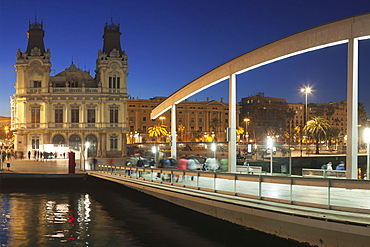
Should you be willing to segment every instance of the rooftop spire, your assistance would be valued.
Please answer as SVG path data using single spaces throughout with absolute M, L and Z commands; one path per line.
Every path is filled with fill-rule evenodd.
M 120 41 L 120 37 L 121 33 L 120 30 L 120 26 L 119 24 L 117 25 L 112 22 L 111 23 L 111 24 L 106 23 L 104 30 L 104 34 L 103 37 L 104 41 L 103 48 L 103 52 L 105 52 L 109 57 L 109 55 L 113 49 L 117 49 L 121 54 L 122 52 Z
M 35 47 L 40 50 L 41 54 L 41 55 L 45 53 L 44 40 L 43 42 L 44 33 L 43 26 L 43 22 L 39 23 L 36 19 L 36 14 L 35 16 L 35 20 L 33 23 L 29 22 L 29 29 L 27 33 L 28 35 L 28 44 L 26 53 L 31 54 L 32 51 Z

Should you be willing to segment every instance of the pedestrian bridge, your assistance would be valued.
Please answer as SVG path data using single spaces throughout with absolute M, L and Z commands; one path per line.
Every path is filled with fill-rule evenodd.
M 172 108 L 171 115 L 171 119 L 176 119 L 175 107 L 178 103 L 207 88 L 225 80 L 229 80 L 229 126 L 228 130 L 229 138 L 229 172 L 235 172 L 236 154 L 236 76 L 262 66 L 297 55 L 341 44 L 348 44 L 347 112 L 347 178 L 352 179 L 357 179 L 358 123 L 357 119 L 358 91 L 358 48 L 360 40 L 370 39 L 370 13 L 362 15 L 355 16 L 323 25 L 294 34 L 258 48 L 237 57 L 215 68 L 182 87 L 171 95 L 151 111 L 151 119 L 159 117 L 162 113 Z M 171 131 L 173 146 L 172 144 L 171 156 L 176 158 L 176 121 L 171 121 Z
M 179 170 L 173 169 L 145 168 L 126 166 L 98 165 L 96 171 L 90 171 L 89 175 L 121 184 L 181 206 L 241 225 L 272 234 L 319 246 L 368 246 L 370 239 L 370 181 L 341 179 L 311 178 L 284 176 L 275 176 L 227 173 Z

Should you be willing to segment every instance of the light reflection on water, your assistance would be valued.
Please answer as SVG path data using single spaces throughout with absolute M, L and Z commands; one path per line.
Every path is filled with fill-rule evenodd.
M 0 215 L 1 225 L 0 240 L 1 246 L 107 246 L 136 246 L 131 240 L 132 236 L 123 229 L 120 228 L 107 212 L 102 209 L 102 205 L 95 201 L 91 202 L 89 194 L 85 193 L 57 194 L 39 194 L 17 193 L 1 194 Z M 94 224 L 90 225 L 92 220 L 92 216 L 95 220 Z M 109 238 L 106 245 L 103 241 Z M 91 216 L 91 212 L 95 213 Z
M 191 211 L 129 189 L 121 187 L 106 187 L 101 185 L 74 193 L 75 189 L 71 189 L 67 192 L 45 193 L 28 191 L 24 193 L 6 193 L 2 192 L 0 206 L 0 240 L 1 246 L 29 247 L 34 246 L 146 246 L 215 246 L 272 246 L 276 247 L 285 246 L 303 246 L 298 244 L 245 228 Z

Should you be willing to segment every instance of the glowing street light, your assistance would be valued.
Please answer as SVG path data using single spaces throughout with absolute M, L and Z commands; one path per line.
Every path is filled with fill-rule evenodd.
M 270 174 L 273 175 L 273 140 L 271 136 L 268 136 L 267 139 L 267 148 L 270 149 Z
M 164 121 L 166 118 L 165 116 L 161 116 L 160 115 L 159 120 L 161 120 L 161 125 L 163 125 Z
M 311 88 L 309 87 L 304 87 L 306 88 L 302 88 L 299 90 L 303 93 L 305 93 L 305 121 L 307 124 L 308 118 L 308 95 L 311 91 Z
M 369 172 L 370 166 L 370 158 L 369 160 L 370 156 L 370 128 L 365 128 L 364 131 L 363 136 L 364 134 L 363 138 L 364 136 L 364 142 L 368 143 L 367 144 L 367 164 L 366 179 L 369 180 L 370 170 Z
M 302 88 L 299 90 L 303 93 L 305 93 L 305 125 L 307 124 L 308 120 L 308 95 L 311 91 L 311 88 L 309 87 L 304 87 L 306 88 Z M 306 140 L 306 152 L 308 152 L 308 137 Z
M 250 121 L 250 119 L 248 118 L 244 118 L 244 121 L 246 125 L 245 132 L 245 139 L 247 143 L 248 141 L 248 136 L 249 138 L 248 131 L 248 124 Z

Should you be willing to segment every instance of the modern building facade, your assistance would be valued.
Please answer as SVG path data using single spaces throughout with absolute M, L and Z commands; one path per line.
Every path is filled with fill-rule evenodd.
M 54 76 L 50 74 L 52 66 L 51 59 L 51 50 L 45 49 L 43 24 L 36 21 L 29 24 L 28 37 L 28 44 L 26 51 L 22 52 L 18 49 L 16 57 L 16 83 L 15 88 L 16 92 L 11 99 L 11 128 L 15 135 L 14 150 L 23 153 L 35 150 L 43 150 L 46 144 L 51 144 L 70 147 L 75 150 L 82 150 L 89 142 L 88 155 L 100 157 L 119 157 L 126 154 L 127 112 L 127 101 L 128 97 L 126 83 L 128 60 L 126 53 L 121 49 L 120 40 L 120 26 L 113 23 L 105 25 L 103 39 L 103 49 L 98 51 L 96 63 L 95 77 L 92 77 L 88 71 L 81 70 L 72 63 L 69 67 Z

